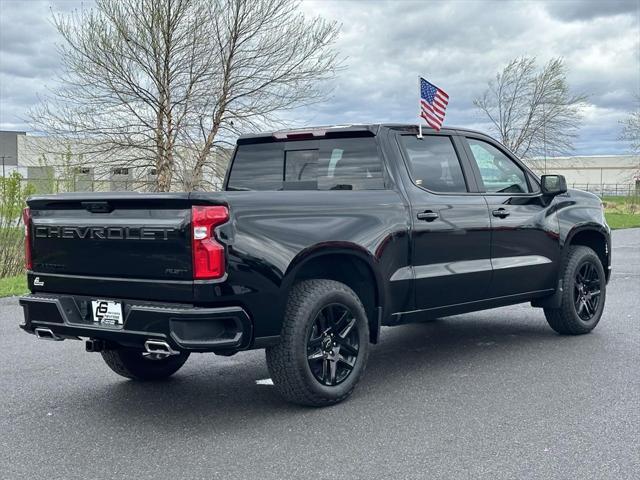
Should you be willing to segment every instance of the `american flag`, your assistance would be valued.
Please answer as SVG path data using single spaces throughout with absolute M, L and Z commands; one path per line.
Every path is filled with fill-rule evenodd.
M 445 117 L 446 108 L 449 100 L 448 94 L 434 85 L 425 80 L 424 78 L 420 77 L 421 114 L 420 116 L 426 120 L 427 124 L 437 131 L 440 131 Z

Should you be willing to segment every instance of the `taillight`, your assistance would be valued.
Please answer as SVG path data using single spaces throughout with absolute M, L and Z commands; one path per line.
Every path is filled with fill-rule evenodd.
M 215 237 L 214 230 L 216 226 L 226 222 L 229 218 L 228 208 L 222 206 L 192 206 L 192 224 L 193 230 L 192 234 L 193 276 L 194 279 L 213 279 L 222 277 L 225 273 L 225 263 L 224 246 L 217 242 Z
M 23 209 L 23 214 L 22 216 L 24 227 L 25 258 L 25 267 L 27 270 L 31 270 L 33 265 L 32 264 L 31 234 L 31 215 L 29 206 Z

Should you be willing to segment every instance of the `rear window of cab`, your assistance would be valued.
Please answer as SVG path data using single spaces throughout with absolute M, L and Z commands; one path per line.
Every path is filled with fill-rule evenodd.
M 308 141 L 276 142 L 238 145 L 231 167 L 227 189 L 232 191 L 253 190 L 377 190 L 385 188 L 385 178 L 383 166 L 374 137 L 358 137 L 354 138 L 321 139 Z

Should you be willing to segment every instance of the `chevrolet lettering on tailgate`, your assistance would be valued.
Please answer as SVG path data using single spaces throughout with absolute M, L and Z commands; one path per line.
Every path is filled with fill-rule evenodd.
M 35 226 L 35 238 L 51 238 L 115 240 L 168 240 L 170 234 L 176 231 L 174 228 L 158 227 L 108 227 L 90 226 L 86 227 L 66 226 Z

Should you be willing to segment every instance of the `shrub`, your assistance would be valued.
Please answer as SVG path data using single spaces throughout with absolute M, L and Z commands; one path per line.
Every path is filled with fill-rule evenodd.
M 15 172 L 6 177 L 0 177 L 0 277 L 14 276 L 23 272 L 24 264 L 24 254 L 22 220 L 21 214 L 27 198 L 33 191 L 33 187 L 26 184 L 19 173 Z

